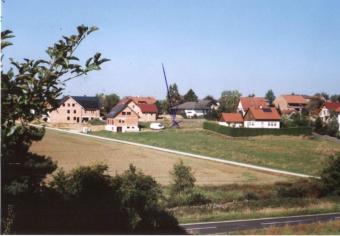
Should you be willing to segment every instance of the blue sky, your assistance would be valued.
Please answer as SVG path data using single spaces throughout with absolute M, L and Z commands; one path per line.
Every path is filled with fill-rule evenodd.
M 320 91 L 331 93 L 340 93 L 340 1 L 266 0 L 211 1 L 189 0 L 136 0 L 132 1 L 100 0 L 31 0 L 27 1 L 17 0 L 7 0 L 2 5 L 2 28 L 13 30 L 16 36 L 13 40 L 14 46 L 5 50 L 5 61 L 9 56 L 17 59 L 46 57 L 44 50 L 64 35 L 68 35 L 75 32 L 75 27 L 81 24 L 97 26 L 101 29 L 87 39 L 79 48 L 78 54 L 83 60 L 98 51 L 111 60 L 103 66 L 102 70 L 72 81 L 67 84 L 65 94 L 78 95 L 93 95 L 100 92 L 108 93 L 115 92 L 121 96 L 132 95 L 151 95 L 161 98 L 165 98 L 165 87 L 160 63 L 164 62 L 170 84 L 176 82 L 182 94 L 191 88 L 201 97 L 209 94 L 219 98 L 222 91 L 237 89 L 244 95 L 252 93 L 262 97 L 269 88 L 273 89 L 276 95 L 292 92 L 310 94 Z

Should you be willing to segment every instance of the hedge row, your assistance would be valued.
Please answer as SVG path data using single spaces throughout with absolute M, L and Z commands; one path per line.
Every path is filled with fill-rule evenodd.
M 203 128 L 209 130 L 230 136 L 237 137 L 248 136 L 269 135 L 296 135 L 294 136 L 303 135 L 311 135 L 312 133 L 312 128 L 310 127 L 285 128 L 276 129 L 254 128 L 233 128 L 220 125 L 216 123 L 210 122 L 204 122 L 203 124 Z

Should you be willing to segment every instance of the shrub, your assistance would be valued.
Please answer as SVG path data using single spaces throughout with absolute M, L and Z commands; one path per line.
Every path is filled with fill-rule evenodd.
M 322 171 L 321 176 L 321 182 L 326 194 L 333 195 L 340 195 L 340 153 L 337 153 L 336 155 L 330 156 L 328 162 L 327 162 L 325 167 Z
M 256 193 L 252 192 L 247 192 L 245 195 L 245 199 L 248 200 L 258 200 L 259 198 L 259 197 Z
M 307 127 L 285 128 L 276 129 L 254 128 L 233 128 L 219 125 L 219 124 L 212 122 L 204 122 L 203 124 L 203 128 L 209 130 L 230 136 L 237 137 L 248 136 L 269 135 L 311 135 L 312 133 L 312 129 L 311 127 Z
M 174 165 L 173 169 L 170 173 L 172 177 L 172 183 L 170 186 L 170 190 L 171 194 L 175 194 L 184 192 L 192 190 L 195 185 L 196 180 L 191 169 L 191 167 L 187 166 L 185 166 L 182 160 L 180 162 Z
M 277 193 L 278 197 L 291 198 L 315 197 L 320 197 L 324 194 L 323 193 L 322 187 L 318 181 L 314 179 L 310 180 L 300 180 L 293 183 L 289 183 L 280 185 L 277 191 Z
M 196 189 L 194 189 L 183 193 L 174 195 L 170 195 L 169 200 L 168 198 L 167 205 L 168 207 L 187 206 L 202 205 L 210 203 L 211 201 L 204 193 Z

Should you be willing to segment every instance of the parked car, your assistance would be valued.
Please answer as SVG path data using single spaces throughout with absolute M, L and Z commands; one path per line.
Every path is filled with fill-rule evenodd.
M 163 124 L 159 123 L 151 123 L 150 126 L 151 129 L 160 130 L 165 128 Z

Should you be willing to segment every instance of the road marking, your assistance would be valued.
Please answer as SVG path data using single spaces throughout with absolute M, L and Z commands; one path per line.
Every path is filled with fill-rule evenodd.
M 279 219 L 286 218 L 284 219 L 295 218 L 307 217 L 320 216 L 324 216 L 331 215 L 340 214 L 340 212 L 335 212 L 331 213 L 326 213 L 316 214 L 300 215 L 280 217 L 268 217 L 264 218 L 248 219 L 232 220 L 222 221 L 208 222 L 204 222 L 188 223 L 180 224 L 180 226 L 205 224 L 209 224 L 228 223 L 240 222 L 255 221 L 266 220 L 275 219 Z
M 251 169 L 279 174 L 287 175 L 306 178 L 320 178 L 320 177 L 303 174 L 292 172 L 274 169 L 255 165 L 242 163 L 240 162 L 224 160 L 216 158 L 190 153 L 164 148 L 143 144 L 128 141 L 118 140 L 120 139 L 109 138 L 98 136 L 86 134 L 78 132 L 65 130 L 57 128 L 45 127 L 46 129 L 53 130 L 61 132 L 73 134 L 88 137 L 98 139 L 114 142 L 137 146 L 146 148 L 174 154 L 185 156 L 193 157 L 199 159 L 207 160 L 226 164 L 243 167 Z M 33 126 L 38 127 L 42 127 L 44 126 L 31 124 Z
M 218 227 L 214 227 L 212 226 L 210 227 L 201 227 L 186 229 L 187 230 L 191 230 L 189 231 L 196 230 L 209 229 L 215 229 Z
M 281 221 L 273 222 L 261 223 L 261 225 L 265 225 L 278 224 L 283 224 L 292 223 L 303 222 L 307 220 L 293 220 L 291 221 L 283 221 L 279 222 Z

